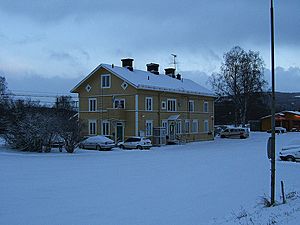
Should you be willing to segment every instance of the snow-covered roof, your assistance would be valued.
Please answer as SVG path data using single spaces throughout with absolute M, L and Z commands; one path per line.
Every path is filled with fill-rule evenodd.
M 287 113 L 288 113 L 300 116 L 300 112 L 298 111 L 283 111 L 275 114 L 276 117 L 281 117 L 279 116 L 284 117 L 286 112 Z M 270 117 L 271 117 L 271 115 L 268 115 L 263 117 L 260 119 L 264 119 Z
M 298 111 L 283 111 L 283 113 L 288 113 L 296 115 L 299 115 L 300 117 L 300 112 Z
M 189 94 L 198 95 L 210 96 L 214 97 L 215 96 L 213 92 L 193 81 L 189 79 L 184 78 L 181 80 L 162 74 L 157 75 L 150 72 L 134 69 L 131 71 L 124 67 L 113 66 L 108 64 L 101 64 L 75 87 L 70 91 L 73 92 L 86 80 L 96 71 L 102 67 L 118 77 L 123 80 L 124 80 L 133 86 L 138 89 L 151 90 L 160 91 Z

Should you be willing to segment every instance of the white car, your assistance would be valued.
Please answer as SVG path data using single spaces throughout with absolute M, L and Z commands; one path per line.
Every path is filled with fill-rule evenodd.
M 146 149 L 150 149 L 152 146 L 151 140 L 145 137 L 130 137 L 123 142 L 118 143 L 118 146 L 123 149 L 141 149 L 139 150 Z
M 282 127 L 275 127 L 275 133 L 279 134 L 282 133 L 286 133 L 287 132 L 286 128 Z M 271 129 L 266 132 L 270 133 L 272 132 L 272 131 Z
M 80 142 L 78 146 L 83 149 L 88 149 L 105 150 L 111 150 L 115 145 L 114 141 L 106 137 L 101 135 L 97 135 L 97 136 L 88 137 L 88 138 Z
M 238 137 L 242 139 L 250 137 L 249 136 L 249 130 L 248 128 L 234 127 L 230 127 L 220 132 L 220 137 L 223 138 Z
M 300 147 L 299 145 L 293 146 L 292 145 L 287 147 L 281 148 L 283 149 L 279 152 L 279 156 L 281 160 L 294 161 L 295 161 L 300 159 Z

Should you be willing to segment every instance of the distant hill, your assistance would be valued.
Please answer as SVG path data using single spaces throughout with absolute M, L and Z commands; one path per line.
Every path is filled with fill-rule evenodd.
M 276 104 L 276 111 L 292 110 L 299 111 L 300 109 L 300 92 L 290 93 L 276 92 L 275 98 Z
M 215 103 L 215 124 L 233 124 L 235 116 L 234 111 L 234 106 L 232 101 L 225 97 L 218 99 Z M 279 112 L 287 110 L 288 111 L 300 111 L 300 92 L 290 93 L 276 92 L 275 101 L 276 99 L 276 107 L 275 112 Z M 271 93 L 266 93 L 265 97 L 259 100 L 254 97 L 253 99 L 255 103 L 250 106 L 252 107 L 248 109 L 247 120 L 259 120 L 260 118 L 271 114 Z

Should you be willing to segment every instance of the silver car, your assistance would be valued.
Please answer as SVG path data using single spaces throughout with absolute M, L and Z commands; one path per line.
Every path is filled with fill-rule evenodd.
M 139 150 L 146 149 L 150 149 L 152 146 L 151 140 L 145 137 L 131 137 L 122 142 L 118 143 L 118 146 L 123 149 L 141 149 Z
M 93 136 L 88 138 L 84 140 L 79 143 L 79 148 L 86 149 L 106 150 L 111 150 L 115 145 L 114 141 L 106 137 L 101 135 L 96 135 L 98 136 Z

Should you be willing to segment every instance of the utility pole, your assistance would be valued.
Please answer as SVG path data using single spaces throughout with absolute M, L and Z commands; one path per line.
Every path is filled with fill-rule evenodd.
M 271 64 L 272 84 L 272 95 L 271 114 L 272 114 L 271 121 L 272 130 L 271 141 L 271 205 L 274 205 L 275 201 L 275 150 L 275 101 L 275 59 L 274 54 L 275 56 L 274 47 L 274 13 L 273 0 L 271 0 L 270 14 L 271 18 Z

